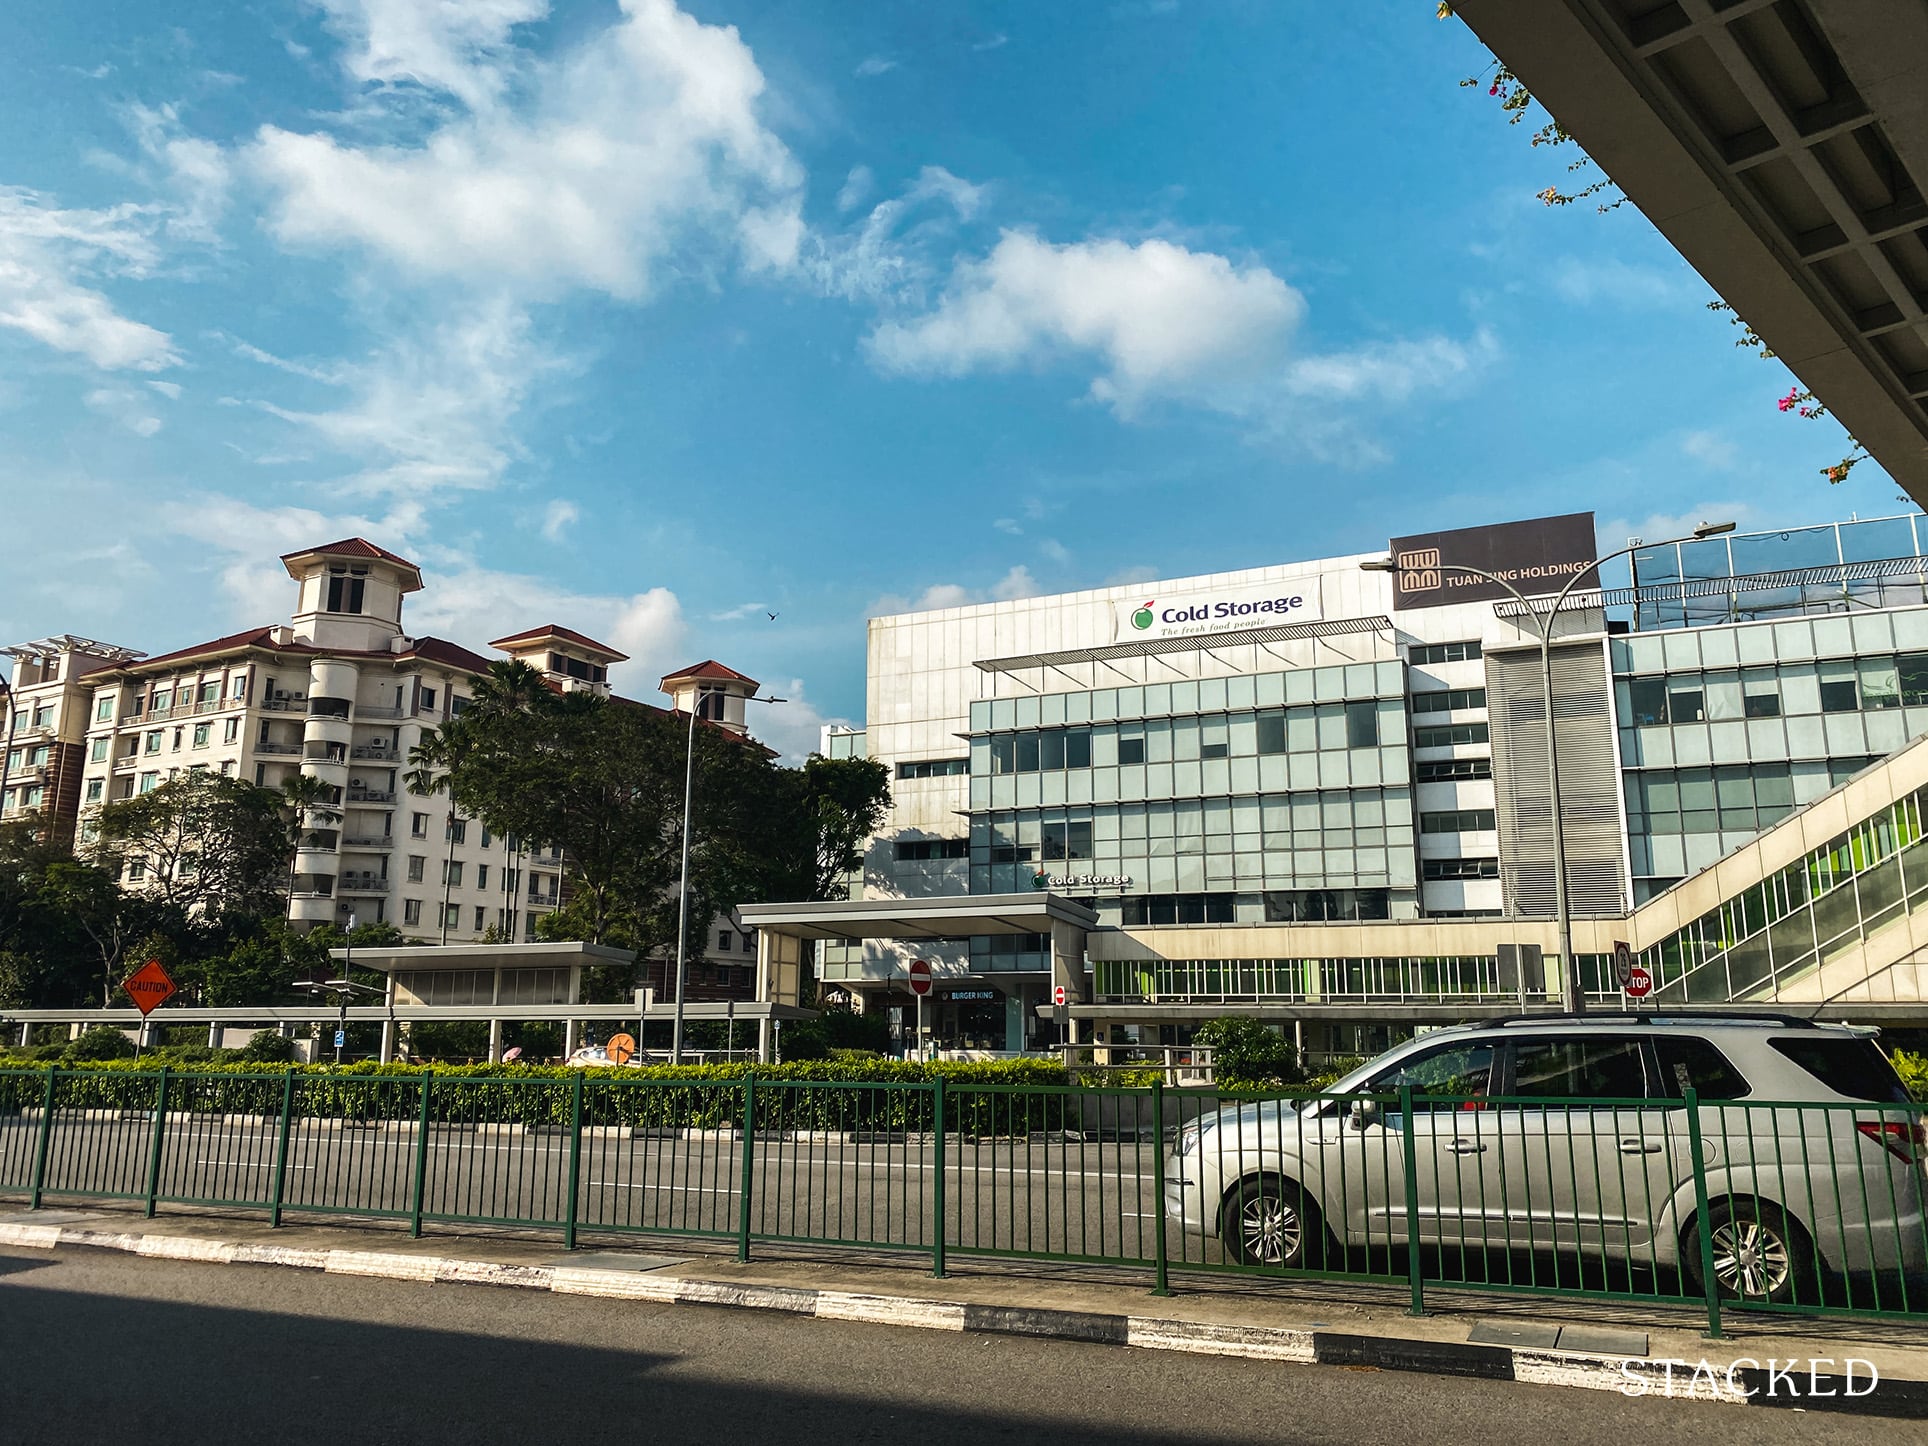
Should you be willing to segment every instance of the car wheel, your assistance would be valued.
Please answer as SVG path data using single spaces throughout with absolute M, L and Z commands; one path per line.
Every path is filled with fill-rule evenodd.
M 1297 1186 L 1272 1176 L 1241 1181 L 1225 1198 L 1220 1211 L 1220 1235 L 1227 1257 L 1235 1263 L 1285 1269 L 1304 1269 L 1312 1242 L 1320 1237 L 1321 1228 L 1312 1217 Z
M 1770 1203 L 1743 1199 L 1717 1202 L 1709 1212 L 1713 1277 L 1720 1299 L 1747 1302 L 1820 1304 L 1819 1280 L 1813 1250 L 1804 1232 L 1790 1220 L 1783 1209 Z M 1682 1244 L 1689 1279 L 1698 1293 L 1706 1291 L 1698 1230 L 1690 1230 Z

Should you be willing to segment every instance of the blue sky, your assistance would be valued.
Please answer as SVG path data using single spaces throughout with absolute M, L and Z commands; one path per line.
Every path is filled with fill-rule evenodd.
M 196 0 L 171 6 L 97 2 L 0 12 L 0 634 L 79 632 L 157 652 L 288 612 L 277 553 L 355 531 L 421 560 L 430 580 L 410 623 L 474 646 L 527 623 L 562 621 L 635 654 L 623 686 L 645 697 L 667 667 L 714 655 L 798 700 L 768 716 L 773 739 L 807 748 L 820 720 L 862 718 L 864 617 L 873 612 L 1370 550 L 1390 533 L 1592 508 L 1609 542 L 1718 514 L 1759 526 L 1906 510 L 1873 463 L 1832 489 L 1817 474 L 1846 449 L 1838 428 L 1777 413 L 1787 373 L 1736 348 L 1705 287 L 1634 210 L 1546 209 L 1535 198 L 1566 166 L 1459 81 L 1488 62 L 1471 33 L 1416 0 L 1318 6 L 1239 0 L 1123 0 L 1074 6 L 529 0 Z

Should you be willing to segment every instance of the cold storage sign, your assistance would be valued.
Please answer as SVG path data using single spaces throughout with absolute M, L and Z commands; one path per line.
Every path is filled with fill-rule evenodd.
M 1153 597 L 1118 607 L 1114 632 L 1118 640 L 1153 639 L 1275 627 L 1319 619 L 1316 577 L 1258 590 L 1177 598 Z

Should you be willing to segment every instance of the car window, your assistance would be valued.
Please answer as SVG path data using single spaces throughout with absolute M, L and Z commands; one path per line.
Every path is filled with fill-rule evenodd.
M 1910 1104 L 1911 1098 L 1895 1070 L 1873 1040 L 1862 1035 L 1814 1035 L 1780 1037 L 1769 1040 L 1771 1047 L 1807 1071 L 1829 1089 L 1848 1098 L 1884 1104 Z
M 1513 1081 L 1510 1092 L 1517 1096 L 1569 1099 L 1639 1099 L 1647 1095 L 1640 1039 L 1628 1037 L 1565 1036 L 1536 1040 L 1526 1039 L 1513 1042 Z
M 1714 1044 L 1697 1036 L 1656 1034 L 1653 1041 L 1659 1068 L 1654 1093 L 1662 1098 L 1682 1099 L 1686 1088 L 1695 1088 L 1699 1099 L 1713 1101 L 1743 1098 L 1752 1092 L 1750 1084 Z
M 1391 1093 L 1409 1085 L 1414 1093 L 1446 1097 L 1428 1107 L 1435 1109 L 1453 1109 L 1457 1100 L 1489 1094 L 1495 1051 L 1490 1043 L 1464 1043 L 1442 1047 L 1411 1056 L 1390 1071 L 1375 1078 L 1367 1088 L 1374 1093 Z

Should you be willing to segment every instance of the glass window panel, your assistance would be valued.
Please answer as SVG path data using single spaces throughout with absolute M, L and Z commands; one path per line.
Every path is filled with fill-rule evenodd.
M 1629 685 L 1633 724 L 1643 726 L 1660 725 L 1668 722 L 1667 691 L 1664 678 L 1633 678 Z
M 1891 657 L 1862 658 L 1857 668 L 1863 707 L 1870 709 L 1890 709 L 1899 707 L 1901 702 L 1896 658 Z
M 1704 682 L 1706 716 L 1711 720 L 1731 720 L 1743 717 L 1742 688 L 1739 673 L 1715 673 L 1706 675 Z

